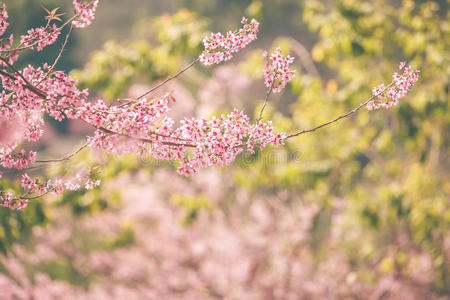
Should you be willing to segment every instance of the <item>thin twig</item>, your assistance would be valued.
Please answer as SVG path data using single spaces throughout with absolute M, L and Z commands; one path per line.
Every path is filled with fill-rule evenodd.
M 49 189 L 45 192 L 41 194 L 34 196 L 30 197 L 20 196 L 21 197 L 14 199 L 17 200 L 30 200 L 39 198 L 44 196 L 56 189 L 57 186 L 55 186 Z
M 286 139 L 301 135 L 302 134 L 315 131 L 316 130 L 331 124 L 338 121 L 339 120 L 347 117 L 352 114 L 356 112 L 366 105 L 371 101 L 377 97 L 394 84 L 394 82 L 392 82 L 387 86 L 383 89 L 383 90 L 376 94 L 371 96 L 370 98 L 355 108 L 344 114 L 339 116 L 334 119 L 317 126 L 310 129 L 304 130 L 302 130 L 296 133 L 288 135 Z
M 257 120 L 258 123 L 261 120 L 263 112 L 267 104 L 268 100 L 269 97 L 273 90 L 274 81 L 273 81 L 269 89 L 267 90 L 265 98 L 264 103 L 260 111 L 259 116 Z
M 36 163 L 44 163 L 59 162 L 63 161 L 68 160 L 80 152 L 89 145 L 89 141 L 87 141 L 87 142 L 73 152 L 69 154 L 62 158 L 55 159 L 41 160 L 36 160 Z
M 54 62 L 48 71 L 39 83 L 41 83 L 44 79 L 48 77 L 55 67 L 58 62 L 62 56 L 62 54 L 68 42 L 70 36 L 73 30 L 74 26 L 75 25 L 71 24 L 69 31 L 66 36 L 64 43 L 62 45 L 57 57 L 56 58 Z
M 189 69 L 196 64 L 199 60 L 199 58 L 197 58 L 184 68 L 182 69 L 174 75 L 166 79 L 153 87 L 148 91 L 136 98 L 139 99 L 140 99 L 144 97 L 150 93 L 157 89 L 168 82 L 168 81 L 172 80 L 176 78 Z
M 20 51 L 32 48 L 40 42 L 41 42 L 49 38 L 53 33 L 49 33 L 49 34 L 44 37 L 44 38 L 37 40 L 33 43 L 27 46 L 21 46 L 20 47 L 21 43 L 18 47 L 14 48 L 0 50 L 0 53 L 7 53 L 11 52 Z M 77 17 L 81 14 L 76 14 L 66 21 L 62 26 L 58 27 L 58 30 L 61 30 L 70 23 Z M 48 23 L 46 27 L 50 25 Z

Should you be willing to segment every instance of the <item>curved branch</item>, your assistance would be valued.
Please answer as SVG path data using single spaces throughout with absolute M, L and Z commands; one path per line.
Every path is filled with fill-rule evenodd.
M 162 86 L 171 80 L 175 79 L 176 78 L 189 69 L 195 65 L 199 60 L 199 58 L 197 58 L 188 65 L 182 69 L 172 76 L 166 79 L 153 87 L 148 91 L 136 98 L 139 99 L 140 99 L 144 97 L 155 90 Z
M 54 62 L 48 71 L 39 83 L 40 83 L 51 74 L 51 73 L 62 56 L 62 54 L 68 42 L 70 36 L 73 30 L 74 26 L 72 23 L 65 38 L 65 39 L 64 43 L 62 45 L 57 57 L 56 58 Z
M 341 119 L 345 118 L 358 111 L 363 107 L 365 106 L 371 101 L 377 97 L 385 91 L 395 83 L 391 81 L 391 83 L 378 93 L 373 95 L 367 100 L 355 108 L 344 114 L 339 116 L 334 119 L 317 126 L 309 129 L 299 131 L 299 132 L 293 134 L 287 135 L 286 139 L 301 135 L 302 134 L 315 131 L 316 130 L 336 122 Z
M 89 145 L 89 141 L 87 141 L 87 142 L 73 152 L 69 154 L 62 158 L 57 159 L 39 160 L 34 161 L 37 163 L 46 163 L 59 162 L 63 161 L 68 160 L 80 152 Z

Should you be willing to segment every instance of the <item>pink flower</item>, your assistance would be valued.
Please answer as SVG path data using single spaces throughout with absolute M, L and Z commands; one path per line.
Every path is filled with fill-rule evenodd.
M 405 96 L 415 84 L 418 79 L 420 74 L 420 70 L 413 70 L 411 66 L 404 68 L 406 62 L 401 62 L 399 66 L 399 70 L 404 69 L 403 74 L 394 73 L 392 83 L 386 87 L 382 84 L 377 87 L 373 88 L 372 92 L 376 99 L 368 102 L 366 106 L 368 110 L 372 110 L 382 108 L 389 108 L 393 106 L 398 104 L 399 99 Z
M 5 4 L 3 4 L 0 9 L 0 36 L 4 34 L 9 24 L 7 23 L 8 13 L 7 13 Z
M 54 23 L 53 26 L 34 28 L 27 31 L 28 35 L 21 36 L 21 42 L 32 50 L 36 44 L 37 51 L 41 51 L 45 47 L 54 43 L 57 39 L 60 33 L 60 29 Z
M 75 9 L 75 11 L 78 16 L 72 23 L 78 28 L 82 28 L 86 27 L 90 25 L 95 16 L 95 12 L 97 8 L 99 0 L 92 1 L 74 0 L 73 0 L 73 4 Z
M 281 50 L 279 47 L 268 57 L 267 51 L 263 52 L 263 56 L 266 60 L 264 72 L 264 82 L 267 88 L 272 88 L 273 93 L 277 93 L 284 89 L 287 83 L 292 80 L 296 73 L 296 70 L 290 70 L 289 67 L 293 62 L 294 58 L 288 55 L 284 58 L 281 54 Z
M 21 186 L 24 188 L 31 190 L 37 187 L 36 183 L 32 181 L 32 179 L 26 174 L 24 174 L 22 175 Z
M 205 65 L 219 64 L 223 61 L 227 61 L 232 58 L 233 54 L 245 48 L 248 44 L 257 39 L 257 34 L 259 29 L 259 23 L 253 19 L 250 24 L 247 24 L 247 20 L 244 16 L 240 23 L 244 24 L 243 28 L 233 32 L 229 31 L 225 36 L 220 33 L 213 33 L 204 39 L 203 42 L 205 49 L 199 57 L 201 62 Z

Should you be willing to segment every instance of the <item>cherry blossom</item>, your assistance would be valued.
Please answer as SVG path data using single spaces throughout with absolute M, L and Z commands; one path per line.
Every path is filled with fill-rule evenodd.
M 285 87 L 288 82 L 292 80 L 296 73 L 296 70 L 290 70 L 289 67 L 293 62 L 294 58 L 289 55 L 283 57 L 281 53 L 281 48 L 277 47 L 274 53 L 272 53 L 269 58 L 267 51 L 263 52 L 263 56 L 266 60 L 264 72 L 264 82 L 267 88 L 272 90 L 275 93 L 281 92 Z
M 33 49 L 33 45 L 36 45 L 37 51 L 41 51 L 47 46 L 53 44 L 57 39 L 60 33 L 60 28 L 54 24 L 51 26 L 49 25 L 45 27 L 34 28 L 27 31 L 28 35 L 21 36 L 21 41 L 24 45 L 30 49 Z
M 253 19 L 248 25 L 248 21 L 244 16 L 240 22 L 245 26 L 237 31 L 228 31 L 225 36 L 221 33 L 212 33 L 202 41 L 203 42 L 205 49 L 199 57 L 201 63 L 205 65 L 219 64 L 223 61 L 229 61 L 233 56 L 233 54 L 245 48 L 248 44 L 257 39 L 257 35 L 259 30 L 259 23 Z
M 89 26 L 92 22 L 95 16 L 95 12 L 99 2 L 98 0 L 87 2 L 89 1 L 79 0 L 73 0 L 73 4 L 76 12 L 78 16 L 73 22 L 74 25 L 79 28 L 83 28 Z
M 411 66 L 405 67 L 406 63 L 402 61 L 399 66 L 399 70 L 403 70 L 403 74 L 394 73 L 392 82 L 388 87 L 382 84 L 372 90 L 373 94 L 377 99 L 371 101 L 367 103 L 367 110 L 373 110 L 381 108 L 389 108 L 393 106 L 398 104 L 399 99 L 405 96 L 415 84 L 418 79 L 420 74 L 420 70 L 413 70 Z
M 7 22 L 8 14 L 6 10 L 6 6 L 7 5 L 3 4 L 0 9 L 0 36 L 3 35 L 7 28 L 9 24 Z

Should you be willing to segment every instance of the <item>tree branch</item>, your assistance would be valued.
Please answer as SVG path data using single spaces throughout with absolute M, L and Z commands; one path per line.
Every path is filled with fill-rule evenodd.
M 176 78 L 189 69 L 196 64 L 199 60 L 199 58 L 197 58 L 188 65 L 182 69 L 172 76 L 166 79 L 153 87 L 148 91 L 136 98 L 139 99 L 140 99 L 144 97 L 155 90 L 162 86 L 171 80 L 175 79 Z M 129 102 L 119 106 L 119 107 L 127 105 Z
M 391 83 L 378 93 L 374 95 L 373 95 L 367 100 L 355 108 L 344 114 L 339 116 L 334 119 L 317 126 L 310 129 L 302 130 L 296 133 L 288 135 L 286 139 L 301 135 L 302 134 L 315 131 L 316 130 L 336 122 L 341 119 L 345 118 L 354 113 L 358 111 L 363 107 L 369 103 L 371 101 L 377 97 L 394 84 L 394 82 L 391 82 Z
M 46 78 L 48 77 L 55 67 L 58 62 L 62 56 L 62 54 L 68 42 L 70 36 L 73 30 L 74 26 L 75 25 L 71 24 L 69 31 L 66 36 L 65 39 L 64 43 L 62 45 L 57 57 L 56 58 L 54 62 L 48 71 L 45 75 L 41 80 L 40 83 Z
M 57 159 L 39 160 L 34 161 L 37 163 L 46 163 L 59 162 L 63 161 L 68 160 L 80 152 L 89 145 L 89 141 L 87 141 L 87 142 L 73 152 L 69 154 L 62 158 Z
M 258 123 L 261 120 L 263 112 L 267 104 L 268 100 L 269 97 L 272 92 L 274 83 L 274 81 L 273 81 L 269 89 L 267 90 L 265 98 L 264 103 L 260 111 L 259 116 L 257 120 Z

